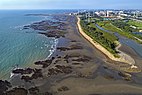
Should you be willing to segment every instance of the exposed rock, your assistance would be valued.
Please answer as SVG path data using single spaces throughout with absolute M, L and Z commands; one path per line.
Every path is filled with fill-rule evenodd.
M 60 87 L 62 88 L 58 88 L 58 91 L 68 91 L 70 89 L 68 87 L 64 86 Z
M 72 63 L 72 65 L 80 65 L 82 63 Z
M 25 68 L 27 69 L 18 69 L 11 71 L 15 74 L 22 74 L 20 75 L 27 74 L 31 74 L 34 70 L 30 68 Z
M 86 56 L 82 56 L 76 59 L 71 60 L 73 61 L 82 62 L 87 62 L 91 60 L 91 57 Z
M 75 44 L 77 45 L 72 45 L 68 47 L 57 47 L 57 50 L 64 51 L 71 50 L 82 49 L 84 48 L 80 45 Z
M 43 77 L 42 72 L 42 70 L 40 69 L 34 69 L 34 72 L 32 76 L 31 77 L 29 76 L 22 76 L 21 79 L 26 80 L 24 81 L 29 82 L 34 79 L 41 78 Z
M 56 65 L 55 67 L 57 68 L 52 68 L 48 70 L 48 72 L 49 70 L 48 75 L 55 75 L 63 73 L 66 74 L 72 73 L 72 67 L 68 66 L 66 66 Z
M 27 14 L 24 16 L 51 16 L 48 14 Z
M 109 80 L 114 80 L 114 77 L 110 75 L 105 75 L 104 77 Z
M 42 68 L 44 68 L 48 67 L 51 63 L 50 61 L 50 63 L 43 61 L 38 61 L 33 64 L 38 65 L 42 65 Z
M 28 95 L 28 91 L 26 89 L 22 88 L 15 88 L 11 90 L 6 92 L 6 95 Z
M 32 95 L 38 95 L 39 93 L 39 89 L 37 87 L 33 87 L 29 89 L 29 93 Z
M 46 92 L 42 94 L 40 95 L 53 95 L 53 94 L 49 92 Z
M 131 81 L 132 79 L 131 80 L 131 75 L 127 73 L 119 72 L 118 75 L 120 75 L 123 79 L 127 81 Z
M 56 38 L 65 37 L 65 33 L 66 34 L 64 31 L 56 30 L 52 31 L 54 30 L 50 31 L 49 31 L 45 33 L 43 32 L 39 32 L 39 34 L 43 34 L 48 37 L 55 37 Z
M 31 82 L 32 78 L 29 76 L 22 76 L 21 79 L 26 81 L 27 82 Z
M 42 65 L 42 68 L 45 68 L 49 66 L 55 58 L 56 57 L 51 57 L 53 58 L 43 61 L 38 61 L 33 64 L 38 65 Z
M 7 89 L 13 86 L 9 83 L 9 82 L 5 80 L 5 81 L 0 80 L 0 93 L 3 95 L 6 90 L 9 90 Z
M 30 25 L 27 25 L 22 28 L 25 29 L 30 29 L 31 27 L 31 29 L 44 31 L 57 29 L 62 30 L 66 29 L 64 28 L 65 24 L 66 23 L 60 22 L 54 22 L 50 20 L 43 20 L 45 21 L 36 22 Z

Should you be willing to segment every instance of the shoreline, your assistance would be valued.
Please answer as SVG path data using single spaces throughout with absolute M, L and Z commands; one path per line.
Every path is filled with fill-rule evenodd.
M 54 38 L 54 42 L 53 47 L 50 47 L 52 48 L 48 51 L 50 52 L 48 56 L 45 58 L 41 60 L 37 60 L 32 63 L 31 62 L 29 66 L 31 68 L 36 68 L 37 66 L 33 63 L 40 61 L 45 61 L 52 57 L 52 56 L 54 53 L 55 51 L 56 53 L 56 47 L 57 49 L 59 39 Z M 14 77 L 18 75 L 19 74 L 15 74 L 11 71 L 18 69 L 23 69 L 28 68 L 28 66 L 24 67 L 26 66 L 21 66 L 23 67 L 16 67 L 11 70 L 10 75 L 6 80 L 10 80 Z M 44 36 L 44 35 L 43 34 L 43 36 Z M 46 37 L 46 36 L 45 35 L 45 37 Z M 17 65 L 16 64 L 16 66 L 17 66 Z
M 80 34 L 77 25 L 77 18 L 74 16 L 67 16 L 67 19 L 63 16 L 67 22 L 66 30 L 66 34 L 62 37 L 58 39 L 58 43 L 56 49 L 50 57 L 46 60 L 40 61 L 35 64 L 37 65 L 33 64 L 38 68 L 25 68 L 21 70 L 15 70 L 15 73 L 17 73 L 20 75 L 13 78 L 10 82 L 12 84 L 12 88 L 8 87 L 9 89 L 4 92 L 9 93 L 17 93 L 19 90 L 19 93 L 23 91 L 28 92 L 28 94 L 29 95 L 33 95 L 32 93 L 36 94 L 37 95 L 46 95 L 44 94 L 51 95 L 90 95 L 99 94 L 101 95 L 106 93 L 109 94 L 119 94 L 123 93 L 118 91 L 121 90 L 125 92 L 127 90 L 126 94 L 129 94 L 135 91 L 138 92 L 136 93 L 141 92 L 140 88 L 138 84 L 142 83 L 142 82 L 137 81 L 137 80 L 133 74 L 126 72 L 122 70 L 117 69 L 122 67 L 120 66 L 124 66 L 124 68 L 128 68 L 130 66 L 127 64 L 118 64 L 121 62 L 116 62 L 111 60 L 104 54 L 99 50 L 96 48 Z M 105 60 L 111 61 L 108 65 Z M 136 83 L 136 86 L 132 86 L 132 83 Z M 112 93 L 106 91 L 110 91 L 108 90 L 112 90 Z M 6 87 L 7 85 L 3 80 L 3 84 L 4 82 Z M 105 86 L 109 84 L 109 87 Z M 120 89 L 115 89 L 117 87 Z M 113 65 L 115 65 L 115 69 Z M 127 87 L 125 86 L 127 83 Z M 132 51 L 127 50 L 130 52 Z M 98 91 L 98 93 L 95 92 Z
M 80 18 L 77 16 L 78 21 L 77 24 L 79 31 L 80 34 L 94 46 L 104 54 L 110 59 L 114 61 L 123 62 L 123 63 L 127 63 L 132 66 L 131 67 L 132 69 L 136 69 L 139 67 L 135 66 L 135 61 L 132 57 L 121 51 L 119 49 L 121 46 L 120 42 L 119 44 L 116 48 L 120 53 L 119 54 L 120 58 L 117 58 L 112 55 L 114 54 L 112 54 L 102 46 L 98 43 L 93 41 L 94 40 L 90 37 L 84 32 L 83 31 L 80 24 Z

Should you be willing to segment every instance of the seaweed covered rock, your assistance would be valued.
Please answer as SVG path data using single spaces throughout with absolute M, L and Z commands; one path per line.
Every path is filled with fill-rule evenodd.
M 22 88 L 15 88 L 11 90 L 6 92 L 6 95 L 28 95 L 28 91 L 26 89 Z
M 9 82 L 5 80 L 5 81 L 0 80 L 0 93 L 3 95 L 6 90 L 7 92 L 8 88 L 12 87 L 10 83 Z

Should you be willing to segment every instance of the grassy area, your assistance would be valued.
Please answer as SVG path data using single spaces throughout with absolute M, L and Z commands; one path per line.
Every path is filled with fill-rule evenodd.
M 107 37 L 108 40 L 113 41 L 117 41 L 118 39 L 116 36 L 109 33 L 103 31 L 98 28 L 93 24 L 95 23 L 91 23 L 89 26 L 97 29 L 95 30 L 98 31 L 102 33 L 103 33 L 104 36 Z
M 142 29 L 142 22 L 134 21 L 135 20 L 130 20 L 129 19 L 128 24 L 134 26 L 138 29 Z
M 98 22 L 97 24 L 107 30 L 114 32 L 117 32 L 115 31 L 122 33 L 120 32 L 124 32 L 122 30 L 118 28 L 113 25 L 112 25 L 110 21 L 100 21 L 102 22 Z
M 81 24 L 82 28 L 86 34 L 90 36 L 93 40 L 97 42 L 105 48 L 116 57 L 119 57 L 118 53 L 115 48 L 116 48 L 117 44 L 116 41 L 117 43 L 118 38 L 115 36 L 109 33 L 103 31 L 97 28 L 93 23 L 88 23 L 84 21 L 86 20 L 81 20 Z
M 138 42 L 138 43 L 142 43 L 140 41 L 135 38 L 134 37 L 134 36 L 139 38 L 142 39 L 142 37 L 138 35 L 134 34 L 133 33 L 128 30 L 130 29 L 126 30 L 116 27 L 117 26 L 113 25 L 111 21 L 101 21 L 97 23 L 97 24 L 105 29 L 110 31 L 119 33 L 121 35 L 134 40 Z M 125 26 L 124 25 L 124 27 L 125 27 Z
M 133 39 L 134 38 L 132 34 L 131 36 L 131 33 L 127 32 L 125 32 L 121 29 L 115 26 L 109 21 L 100 21 L 102 22 L 98 22 L 97 24 L 105 29 L 113 32 L 117 32 L 121 35 L 125 36 L 125 37 Z
M 91 20 L 98 22 L 102 20 L 103 20 L 103 18 L 93 17 L 95 18 L 91 18 Z

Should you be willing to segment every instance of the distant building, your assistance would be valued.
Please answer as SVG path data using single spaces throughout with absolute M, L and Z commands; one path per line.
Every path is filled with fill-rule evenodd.
M 111 17 L 115 16 L 115 13 L 112 11 L 107 11 L 106 13 L 106 17 Z
M 120 14 L 120 16 L 124 16 L 127 17 L 129 15 L 125 14 Z

